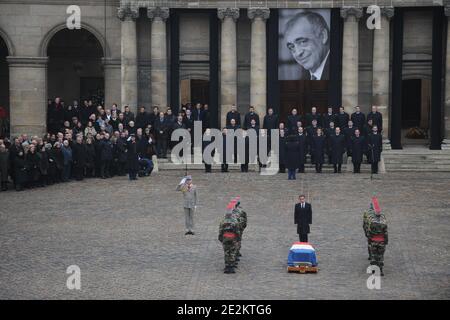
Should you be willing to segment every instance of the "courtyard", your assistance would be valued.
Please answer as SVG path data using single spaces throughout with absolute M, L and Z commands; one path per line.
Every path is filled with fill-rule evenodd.
M 132 183 L 123 177 L 106 180 L 85 180 L 19 192 L 12 191 L 0 193 L 0 299 L 450 299 L 450 173 L 390 173 L 376 176 L 372 181 L 368 174 L 355 175 L 347 173 L 341 175 L 308 173 L 297 176 L 297 181 L 287 181 L 285 175 L 261 176 L 254 172 L 247 173 L 191 172 L 199 194 L 195 236 L 185 236 L 182 195 L 174 190 L 185 172 L 163 171 Z M 362 213 L 368 206 L 372 195 L 376 195 L 389 223 L 389 242 L 385 256 L 385 271 L 380 290 L 369 290 L 366 285 L 368 260 L 366 240 L 362 228 Z M 293 221 L 293 207 L 300 193 L 304 193 L 312 204 L 313 212 L 310 241 L 317 250 L 320 270 L 318 274 L 288 274 L 285 269 L 289 246 L 298 239 Z M 223 251 L 217 239 L 219 222 L 224 214 L 227 201 L 239 194 L 249 219 L 242 243 L 242 257 L 236 274 L 223 274 Z M 66 268 L 75 264 L 81 269 L 81 290 L 68 290 Z

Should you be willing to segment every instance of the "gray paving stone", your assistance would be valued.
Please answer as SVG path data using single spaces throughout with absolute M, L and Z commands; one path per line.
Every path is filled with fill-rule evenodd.
M 450 173 L 391 173 L 377 176 L 371 181 L 368 174 L 355 175 L 346 173 L 341 175 L 308 173 L 298 176 L 296 181 L 287 181 L 285 175 L 261 176 L 254 172 L 244 174 L 233 172 L 228 174 L 191 172 L 198 187 L 200 203 L 196 217 L 196 236 L 184 236 L 184 220 L 181 195 L 173 191 L 184 172 L 166 171 L 133 182 L 120 178 L 75 182 L 17 193 L 13 191 L 0 193 L 0 299 L 312 299 L 450 299 L 450 218 L 449 207 Z M 385 273 L 380 290 L 370 290 L 366 288 L 367 249 L 360 216 L 374 194 L 378 196 L 389 221 L 390 242 L 385 255 Z M 286 273 L 286 260 L 289 247 L 297 238 L 293 217 L 293 206 L 299 193 L 305 193 L 313 205 L 313 222 L 310 240 L 317 250 L 320 270 L 318 274 L 303 275 Z M 244 236 L 241 262 L 235 275 L 223 275 L 223 253 L 217 238 L 218 224 L 228 200 L 239 194 L 250 218 Z M 81 268 L 81 291 L 71 291 L 66 288 L 66 267 L 74 264 Z

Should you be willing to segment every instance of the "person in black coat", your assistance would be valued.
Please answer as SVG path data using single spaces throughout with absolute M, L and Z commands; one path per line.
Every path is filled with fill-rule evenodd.
M 252 120 L 255 120 L 256 126 L 259 127 L 260 127 L 260 120 L 259 116 L 255 111 L 254 107 L 252 106 L 249 107 L 249 112 L 245 115 L 244 120 L 244 129 L 246 129 L 250 128 Z
M 351 119 L 353 123 L 354 126 L 359 129 L 362 130 L 365 123 L 366 122 L 364 113 L 361 112 L 359 106 L 356 106 L 355 108 L 355 112 L 351 114 Z
M 351 149 L 353 168 L 353 173 L 360 173 L 360 170 L 361 164 L 363 160 L 363 156 L 366 152 L 366 142 L 365 138 L 361 134 L 359 129 L 355 129 L 355 135 L 352 137 L 351 142 Z
M 55 142 L 55 143 L 52 149 L 50 150 L 49 155 L 49 179 L 51 184 L 61 182 L 62 173 L 64 166 L 64 155 L 63 155 L 60 142 Z
M 207 128 L 204 135 L 205 139 L 203 139 L 202 144 L 202 152 L 204 152 L 208 145 L 209 145 L 214 142 L 215 138 L 214 136 L 211 136 L 211 130 L 208 128 Z M 205 173 L 211 173 L 212 165 L 211 163 L 208 163 L 203 160 L 205 167 Z M 212 151 L 211 153 L 211 157 L 214 157 L 215 151 Z
M 312 126 L 312 121 L 315 120 L 316 120 L 316 122 L 317 126 L 321 127 L 322 125 L 322 117 L 318 112 L 317 114 L 317 109 L 316 107 L 312 107 L 311 112 L 306 115 L 306 126 Z
M 119 176 L 123 176 L 126 174 L 127 154 L 126 155 L 127 149 L 125 135 L 126 134 L 122 133 L 121 137 L 117 139 L 115 146 L 115 157 L 117 160 L 117 175 Z
M 286 138 L 285 149 L 285 163 L 288 170 L 288 180 L 296 180 L 296 171 L 300 166 L 300 145 L 298 137 L 294 135 L 291 135 Z
M 377 174 L 378 172 L 378 164 L 381 158 L 382 148 L 382 136 L 378 131 L 378 127 L 373 125 L 373 129 L 372 134 L 369 135 L 367 145 L 368 143 L 368 152 L 370 156 L 371 168 L 373 174 Z
M 155 120 L 154 125 L 156 136 L 157 157 L 160 158 L 166 158 L 167 156 L 167 149 L 169 136 L 169 126 L 167 120 L 166 120 L 163 112 L 160 112 L 158 119 Z
M 77 136 L 75 145 L 73 143 L 72 150 L 73 164 L 74 172 L 74 176 L 77 181 L 79 181 L 83 180 L 86 162 L 86 149 L 85 145 L 81 136 Z
M 308 139 L 306 135 L 303 131 L 303 127 L 299 127 L 298 130 L 297 139 L 299 143 L 299 161 L 298 172 L 300 173 L 304 173 L 305 171 L 306 156 L 308 152 Z
M 316 119 L 314 119 L 313 118 L 312 123 L 309 127 L 306 128 L 307 136 L 307 144 L 308 152 L 311 156 L 311 163 L 314 164 L 315 162 L 314 154 L 312 151 L 312 149 L 313 137 L 317 135 L 317 131 L 319 128 L 318 124 Z
M 325 136 L 324 136 L 321 128 L 317 128 L 317 133 L 316 135 L 312 137 L 312 146 L 311 155 L 312 155 L 314 159 L 315 167 L 317 173 L 321 173 L 322 172 L 322 168 L 324 161 L 324 155 L 326 143 Z
M 226 125 L 227 127 L 231 125 L 231 119 L 234 119 L 236 124 L 236 125 L 240 126 L 241 124 L 241 116 L 237 109 L 235 105 L 232 105 L 231 107 L 231 111 L 228 112 L 226 116 Z
M 336 114 L 333 113 L 333 109 L 332 107 L 328 107 L 328 110 L 326 114 L 323 114 L 322 119 L 322 125 L 324 129 L 326 129 L 330 128 L 330 124 L 331 122 L 336 123 Z
M 381 133 L 383 128 L 382 127 L 383 124 L 382 115 L 381 113 L 377 111 L 377 107 L 376 106 L 372 106 L 372 110 L 367 116 L 367 121 L 372 120 L 372 122 L 373 126 L 377 126 L 378 130 L 378 133 L 382 134 Z
M 228 130 L 225 126 L 222 131 L 222 133 L 223 147 L 221 156 L 222 160 L 221 167 L 221 172 L 228 172 L 228 165 L 226 157 L 227 140 L 227 136 L 228 132 L 226 131 Z
M 281 173 L 285 173 L 286 167 L 285 161 L 286 157 L 285 152 L 285 147 L 287 135 L 287 131 L 284 127 L 284 123 L 280 123 L 279 128 L 279 172 Z
M 266 115 L 264 116 L 263 123 L 263 129 L 267 129 L 268 136 L 270 137 L 272 128 L 273 129 L 277 129 L 278 127 L 278 121 L 279 123 L 278 115 L 274 114 L 273 109 L 271 108 L 269 108 Z
M 14 158 L 14 165 L 15 185 L 16 191 L 22 191 L 28 180 L 28 179 L 25 156 L 23 150 L 20 150 Z
M 86 143 L 85 147 L 86 151 L 86 159 L 85 163 L 86 177 L 90 178 L 94 177 L 95 171 L 94 173 L 95 167 L 95 156 L 96 158 L 95 151 L 95 147 L 92 141 L 92 137 L 91 139 L 90 137 L 86 139 Z
M 127 140 L 127 162 L 129 177 L 130 180 L 137 180 L 136 176 L 139 170 L 139 163 L 137 150 L 136 139 L 134 135 L 131 135 Z
M 146 128 L 149 123 L 150 125 L 150 121 L 149 116 L 146 111 L 145 109 L 146 108 L 142 106 L 136 116 L 135 124 L 137 128 Z
M 294 218 L 294 223 L 297 224 L 297 233 L 299 234 L 299 238 L 300 242 L 308 242 L 308 235 L 310 232 L 310 224 L 312 224 L 312 208 L 311 204 L 307 203 L 304 195 L 299 195 L 299 202 L 295 205 Z
M 287 129 L 290 135 L 291 134 L 297 134 L 298 127 L 297 123 L 302 120 L 301 119 L 300 115 L 297 114 L 297 109 L 293 108 L 295 109 L 292 109 L 291 113 L 287 118 Z
M 343 155 L 345 152 L 345 136 L 340 132 L 340 128 L 338 127 L 337 127 L 335 133 L 335 134 L 330 137 L 330 141 L 331 155 L 332 163 L 334 166 L 334 173 L 341 173 L 341 169 L 343 161 Z
M 40 156 L 36 149 L 36 145 L 30 144 L 30 148 L 26 154 L 25 155 L 25 163 L 27 171 L 28 176 L 27 179 L 28 183 L 28 187 L 32 188 L 37 187 L 40 179 Z
M 355 133 L 356 128 L 351 120 L 348 121 L 348 125 L 345 129 L 344 127 L 343 131 L 346 141 L 347 156 L 351 156 L 352 151 L 351 146 L 351 140 Z
M 100 167 L 101 174 L 101 178 L 105 179 L 106 178 L 110 178 L 111 176 L 111 172 L 110 172 L 112 160 L 113 160 L 113 145 L 111 141 L 108 133 L 105 133 L 104 139 L 101 142 L 101 169 Z
M 348 122 L 350 118 L 349 114 L 345 112 L 344 107 L 340 107 L 339 109 L 339 113 L 336 115 L 337 125 L 339 127 L 342 129 L 346 128 L 348 126 Z

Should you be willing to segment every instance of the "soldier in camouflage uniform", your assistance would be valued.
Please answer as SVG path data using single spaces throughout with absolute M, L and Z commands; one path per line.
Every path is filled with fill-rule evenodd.
M 369 235 L 368 224 L 370 217 L 375 216 L 375 212 L 373 209 L 373 205 L 371 204 L 368 210 L 365 211 L 363 215 L 363 229 L 368 242 L 368 250 L 369 256 L 368 260 L 371 260 L 371 251 L 370 249 L 371 243 Z
M 369 241 L 369 245 L 370 265 L 377 265 L 380 269 L 380 275 L 383 276 L 384 256 L 385 248 L 388 243 L 387 221 L 378 204 L 378 200 L 374 197 L 372 203 L 372 207 L 375 214 L 373 215 L 368 215 L 367 220 L 367 234 Z
M 234 214 L 235 214 L 238 221 L 239 222 L 240 236 L 237 242 L 237 250 L 236 261 L 238 261 L 241 259 L 238 257 L 242 256 L 240 252 L 241 247 L 242 235 L 247 225 L 247 215 L 240 205 L 240 197 L 236 197 L 232 202 L 234 206 L 233 213 Z
M 232 212 L 233 208 L 231 204 L 227 207 L 227 212 L 224 218 L 221 222 L 219 228 L 219 241 L 223 243 L 225 266 L 224 273 L 235 273 L 234 269 L 236 266 L 236 258 L 237 242 L 240 237 L 240 232 L 239 223 L 235 216 Z

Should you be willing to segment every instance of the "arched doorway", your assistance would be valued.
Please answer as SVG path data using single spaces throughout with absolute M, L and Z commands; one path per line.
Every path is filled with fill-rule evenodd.
M 9 69 L 6 57 L 10 54 L 6 43 L 0 35 L 0 138 L 2 138 L 9 135 L 9 80 Z
M 47 56 L 49 57 L 47 79 L 47 91 L 49 100 L 59 96 L 65 102 L 65 106 L 72 105 L 74 100 L 80 101 L 80 105 L 83 100 L 91 100 L 96 104 L 104 104 L 104 71 L 102 61 L 104 55 L 104 51 L 102 45 L 94 34 L 84 28 L 76 30 L 63 29 L 55 33 L 48 43 L 47 50 Z

